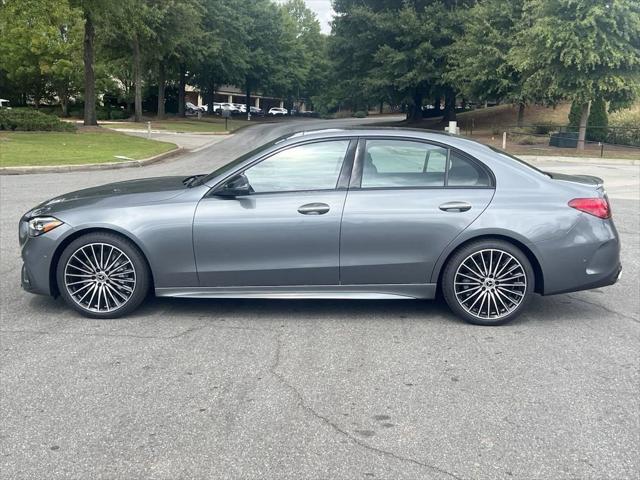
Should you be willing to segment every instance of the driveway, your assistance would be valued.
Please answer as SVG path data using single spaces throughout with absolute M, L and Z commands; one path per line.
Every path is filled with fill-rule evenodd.
M 459 322 L 440 301 L 298 301 L 153 299 L 130 318 L 109 321 L 87 320 L 67 309 L 60 300 L 28 295 L 19 288 L 20 261 L 16 227 L 21 214 L 39 202 L 67 191 L 113 181 L 157 175 L 206 173 L 262 142 L 300 127 L 337 126 L 339 122 L 312 121 L 256 125 L 198 152 L 168 162 L 137 169 L 0 177 L 1 189 L 0 478 L 315 479 L 631 479 L 640 478 L 639 369 L 639 166 L 613 165 L 546 164 L 548 169 L 596 174 L 605 179 L 623 244 L 623 278 L 616 286 L 565 295 L 534 298 L 525 314 L 512 324 L 497 328 L 476 327 Z

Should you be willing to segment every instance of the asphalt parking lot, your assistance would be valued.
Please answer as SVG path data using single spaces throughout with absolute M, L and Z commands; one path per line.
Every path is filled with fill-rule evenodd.
M 593 174 L 604 177 L 623 244 L 621 282 L 611 287 L 551 297 L 535 297 L 524 315 L 508 326 L 489 328 L 467 325 L 456 319 L 440 301 L 293 301 L 153 299 L 129 319 L 103 321 L 86 319 L 66 308 L 60 300 L 30 295 L 20 290 L 17 221 L 24 212 L 43 200 L 71 190 L 107 182 L 154 175 L 206 173 L 258 143 L 299 125 L 294 122 L 252 127 L 200 151 L 169 162 L 136 169 L 0 177 L 1 318 L 0 323 L 0 478 L 67 479 L 226 479 L 634 479 L 640 478 L 640 296 L 640 166 L 552 163 L 543 165 L 549 170 Z

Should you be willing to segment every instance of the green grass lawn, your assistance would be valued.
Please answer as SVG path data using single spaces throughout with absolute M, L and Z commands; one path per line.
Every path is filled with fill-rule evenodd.
M 0 132 L 0 166 L 41 166 L 87 164 L 124 161 L 128 159 L 143 159 L 177 148 L 174 144 L 141 138 L 106 130 L 108 131 L 80 131 L 76 133 L 46 132 Z M 126 157 L 128 158 L 116 158 L 116 156 Z
M 185 133 L 223 133 L 227 132 L 224 119 L 218 118 L 208 118 L 199 120 L 161 120 L 151 121 L 151 128 L 155 130 L 164 130 Z M 135 122 L 116 122 L 102 125 L 108 128 L 147 129 L 146 122 L 137 123 Z M 241 127 L 251 123 L 245 120 L 228 119 L 228 131 L 231 132 Z

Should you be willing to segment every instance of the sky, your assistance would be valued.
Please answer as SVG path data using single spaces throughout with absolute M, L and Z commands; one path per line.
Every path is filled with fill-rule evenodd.
M 331 4 L 331 0 L 305 0 L 307 7 L 314 11 L 318 17 L 321 25 L 321 29 L 323 33 L 329 34 L 331 30 L 329 23 L 331 21 L 333 14 L 333 10 Z

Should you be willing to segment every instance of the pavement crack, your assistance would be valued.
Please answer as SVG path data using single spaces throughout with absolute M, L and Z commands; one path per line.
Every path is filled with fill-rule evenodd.
M 19 334 L 23 333 L 27 334 L 46 335 L 56 336 L 57 335 L 70 335 L 88 337 L 121 337 L 128 338 L 151 339 L 169 339 L 173 337 L 154 336 L 146 335 L 124 334 L 95 333 L 66 332 L 54 332 L 39 330 L 27 330 L 0 330 L 0 333 L 12 334 Z
M 257 332 L 270 331 L 269 329 L 259 329 L 247 327 L 243 327 L 203 324 L 190 327 L 176 334 L 167 336 L 147 335 L 141 335 L 122 333 L 97 333 L 75 332 L 54 332 L 43 330 L 31 330 L 27 329 L 19 330 L 6 330 L 0 329 L 0 333 L 13 334 L 23 334 L 46 335 L 54 336 L 59 335 L 90 337 L 126 338 L 165 340 L 171 340 L 183 337 L 195 332 L 208 328 L 226 330 L 259 331 Z
M 585 304 L 598 307 L 607 312 L 615 315 L 632 321 L 640 324 L 640 320 L 632 316 L 616 311 L 598 303 L 589 301 L 572 295 L 566 295 L 570 298 L 579 302 L 585 303 Z
M 338 433 L 349 439 L 350 441 L 367 450 L 405 463 L 409 463 L 449 477 L 458 480 L 464 480 L 462 477 L 433 465 L 428 464 L 409 457 L 402 456 L 390 451 L 370 445 L 364 442 L 339 426 L 327 417 L 319 413 L 306 403 L 300 391 L 287 380 L 282 373 L 278 371 L 281 358 L 282 343 L 281 336 L 281 331 L 276 337 L 275 341 L 276 345 L 276 350 L 273 363 L 269 368 L 269 372 L 285 386 L 295 397 L 299 406 L 311 415 Z

